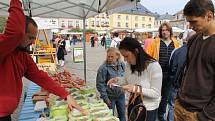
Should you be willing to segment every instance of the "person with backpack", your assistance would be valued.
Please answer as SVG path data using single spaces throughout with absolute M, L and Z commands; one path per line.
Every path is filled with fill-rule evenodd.
M 122 88 L 126 91 L 131 93 L 132 96 L 135 93 L 139 93 L 136 99 L 138 100 L 134 102 L 138 105 L 143 103 L 146 109 L 146 115 L 148 116 L 144 116 L 145 119 L 146 117 L 146 121 L 156 121 L 157 113 L 159 105 L 161 98 L 162 76 L 162 70 L 160 64 L 154 59 L 146 53 L 143 49 L 141 45 L 136 39 L 129 37 L 125 37 L 123 41 L 121 41 L 119 48 L 119 50 L 124 57 L 124 58 L 127 62 L 126 66 L 125 67 L 125 76 L 123 77 L 117 77 L 113 78 L 108 81 L 108 85 L 112 87 L 117 84 L 122 86 Z M 132 121 L 130 114 L 132 114 L 132 108 L 128 108 L 128 119 Z M 144 96 L 143 97 L 142 101 L 138 99 L 142 95 Z M 129 100 L 128 106 L 132 103 Z M 141 113 L 139 116 L 145 115 L 145 114 Z M 144 119 L 140 119 L 141 121 L 145 121 Z
M 122 77 L 124 76 L 124 72 L 125 64 L 121 61 L 120 60 L 120 53 L 117 49 L 112 47 L 107 50 L 107 55 L 106 60 L 99 68 L 97 73 L 96 82 L 96 87 L 100 94 L 103 100 L 111 110 L 112 108 L 114 113 L 115 107 L 116 106 L 118 114 L 120 121 L 126 121 L 125 114 L 125 95 L 123 89 L 120 87 L 109 88 L 109 86 L 107 86 L 107 81 L 112 78 L 117 77 Z
M 119 35 L 116 31 L 115 33 L 113 33 L 114 38 L 112 39 L 110 47 L 113 47 L 118 48 L 120 44 L 121 40 L 119 37 Z

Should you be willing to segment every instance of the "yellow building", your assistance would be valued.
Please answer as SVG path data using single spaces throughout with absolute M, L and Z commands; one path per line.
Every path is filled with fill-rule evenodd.
M 113 14 L 108 15 L 107 13 L 100 13 L 100 14 L 93 17 L 87 19 L 86 22 L 86 29 L 93 29 L 99 33 L 100 34 L 118 31 L 124 31 L 124 30 L 132 32 L 136 29 L 143 28 L 153 28 L 154 26 L 155 21 L 155 17 L 153 13 L 140 4 L 136 5 L 138 6 L 125 6 L 121 8 L 118 8 L 117 11 L 112 11 Z M 83 20 L 77 19 L 59 19 L 59 27 L 61 27 L 63 29 L 83 29 Z
M 155 16 L 150 11 L 140 4 L 137 5 L 139 6 L 127 6 L 117 9 L 117 12 L 114 12 L 113 10 L 113 14 L 109 15 L 106 13 L 102 13 L 94 17 L 87 19 L 87 23 L 86 21 L 87 27 L 85 28 L 89 29 L 93 29 L 97 31 L 99 33 L 103 33 L 116 31 L 127 30 L 134 31 L 135 29 L 142 28 L 153 28 L 154 26 L 155 20 Z
M 136 29 L 143 28 L 153 28 L 154 26 L 155 17 L 149 14 L 137 12 L 130 13 L 128 12 L 123 12 L 119 13 L 116 13 L 111 15 L 110 18 L 110 29 L 114 31 L 115 30 L 130 30 L 132 31 Z
M 102 13 L 98 15 L 97 15 L 94 17 L 88 18 L 86 21 L 86 28 L 89 29 L 93 29 L 97 31 L 97 32 L 101 34 L 104 33 L 108 32 L 110 29 L 110 18 L 105 12 L 103 13 Z

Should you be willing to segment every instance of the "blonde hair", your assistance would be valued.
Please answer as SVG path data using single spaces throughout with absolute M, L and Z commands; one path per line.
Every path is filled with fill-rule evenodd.
M 118 57 L 118 62 L 121 58 L 121 55 L 118 49 L 113 47 L 111 47 L 107 49 L 106 53 L 111 52 L 117 53 L 116 54 Z

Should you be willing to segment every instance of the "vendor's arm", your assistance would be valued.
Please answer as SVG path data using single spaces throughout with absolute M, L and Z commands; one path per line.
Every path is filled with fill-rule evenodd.
M 59 96 L 64 99 L 66 99 L 70 108 L 70 109 L 75 108 L 82 112 L 83 114 L 87 114 L 87 112 L 80 107 L 74 99 L 66 90 L 53 80 L 49 77 L 47 73 L 38 69 L 37 65 L 36 65 L 31 57 L 32 56 L 27 56 L 26 62 L 27 64 L 26 68 L 27 68 L 25 73 L 25 77 L 34 82 L 46 90 L 54 94 Z
M 18 0 L 11 0 L 10 5 L 9 11 L 9 15 L 5 29 L 5 30 L 3 34 L 0 34 L 0 59 L 4 58 L 6 56 L 16 49 L 17 47 L 23 39 L 25 32 L 25 15 L 24 15 L 21 2 Z

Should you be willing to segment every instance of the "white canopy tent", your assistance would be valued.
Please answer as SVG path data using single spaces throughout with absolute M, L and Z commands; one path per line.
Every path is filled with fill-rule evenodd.
M 96 15 L 99 13 L 103 12 L 107 12 L 110 10 L 129 4 L 133 5 L 139 0 L 22 0 L 25 12 L 34 17 L 43 17 L 62 18 L 66 18 L 83 19 L 83 35 L 84 61 L 84 78 L 86 81 L 86 51 L 85 28 L 85 24 L 86 18 L 88 18 Z M 7 16 L 8 14 L 7 10 L 8 10 L 10 0 L 1 0 L 0 3 L 0 16 Z
M 158 28 L 144 28 L 142 29 L 135 29 L 135 32 L 158 32 Z M 184 32 L 184 30 L 177 27 L 172 27 L 173 32 L 175 32 L 179 33 Z

